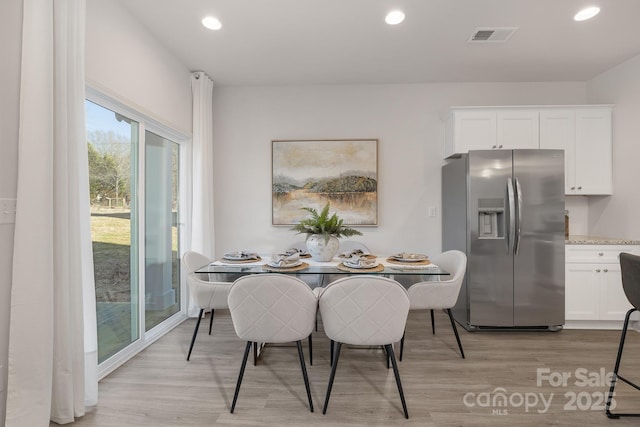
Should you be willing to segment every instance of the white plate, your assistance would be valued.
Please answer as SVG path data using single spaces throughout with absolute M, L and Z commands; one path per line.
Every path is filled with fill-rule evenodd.
M 428 255 L 409 253 L 405 253 L 401 254 L 391 255 L 391 259 L 402 262 L 415 262 L 424 261 L 428 259 Z
M 302 264 L 302 261 L 299 260 L 295 262 L 282 265 L 280 265 L 277 263 L 270 262 L 267 264 L 271 267 L 278 268 L 290 268 L 298 266 Z
M 232 252 L 228 253 L 225 253 L 223 256 L 224 259 L 238 261 L 254 259 L 258 260 L 258 256 L 256 253 L 242 252 Z
M 377 267 L 380 264 L 376 263 L 368 265 L 366 265 L 354 264 L 347 261 L 343 261 L 343 263 L 346 267 L 350 268 L 359 269 L 369 269 Z

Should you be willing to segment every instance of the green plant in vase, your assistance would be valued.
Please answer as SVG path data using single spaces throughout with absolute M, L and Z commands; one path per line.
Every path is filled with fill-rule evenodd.
M 360 231 L 344 225 L 343 220 L 335 213 L 329 216 L 330 203 L 327 203 L 319 214 L 315 208 L 307 207 L 300 208 L 310 213 L 309 217 L 302 220 L 291 228 L 299 234 L 306 234 L 307 247 L 313 259 L 321 261 L 330 261 L 337 251 L 339 246 L 338 238 L 359 235 L 363 235 Z

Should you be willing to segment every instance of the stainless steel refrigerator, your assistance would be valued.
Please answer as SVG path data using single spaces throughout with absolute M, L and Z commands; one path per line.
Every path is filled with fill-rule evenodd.
M 564 150 L 483 150 L 470 152 L 458 159 L 454 159 L 442 167 L 442 184 L 443 250 L 457 249 L 466 253 L 468 260 L 466 275 L 457 303 L 452 311 L 457 322 L 470 331 L 482 329 L 537 329 L 560 330 L 565 321 L 564 278 Z

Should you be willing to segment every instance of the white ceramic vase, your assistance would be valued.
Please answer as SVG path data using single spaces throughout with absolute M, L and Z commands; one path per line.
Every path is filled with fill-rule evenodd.
M 331 236 L 327 242 L 323 235 L 317 234 L 309 237 L 306 242 L 307 248 L 313 260 L 324 262 L 331 261 L 339 248 L 339 242 L 338 238 Z

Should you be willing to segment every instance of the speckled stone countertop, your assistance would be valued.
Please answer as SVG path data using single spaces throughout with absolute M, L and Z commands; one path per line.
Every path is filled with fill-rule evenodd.
M 565 240 L 565 244 L 588 245 L 639 245 L 640 241 L 637 240 L 618 238 L 598 237 L 583 235 L 569 235 L 568 239 Z

